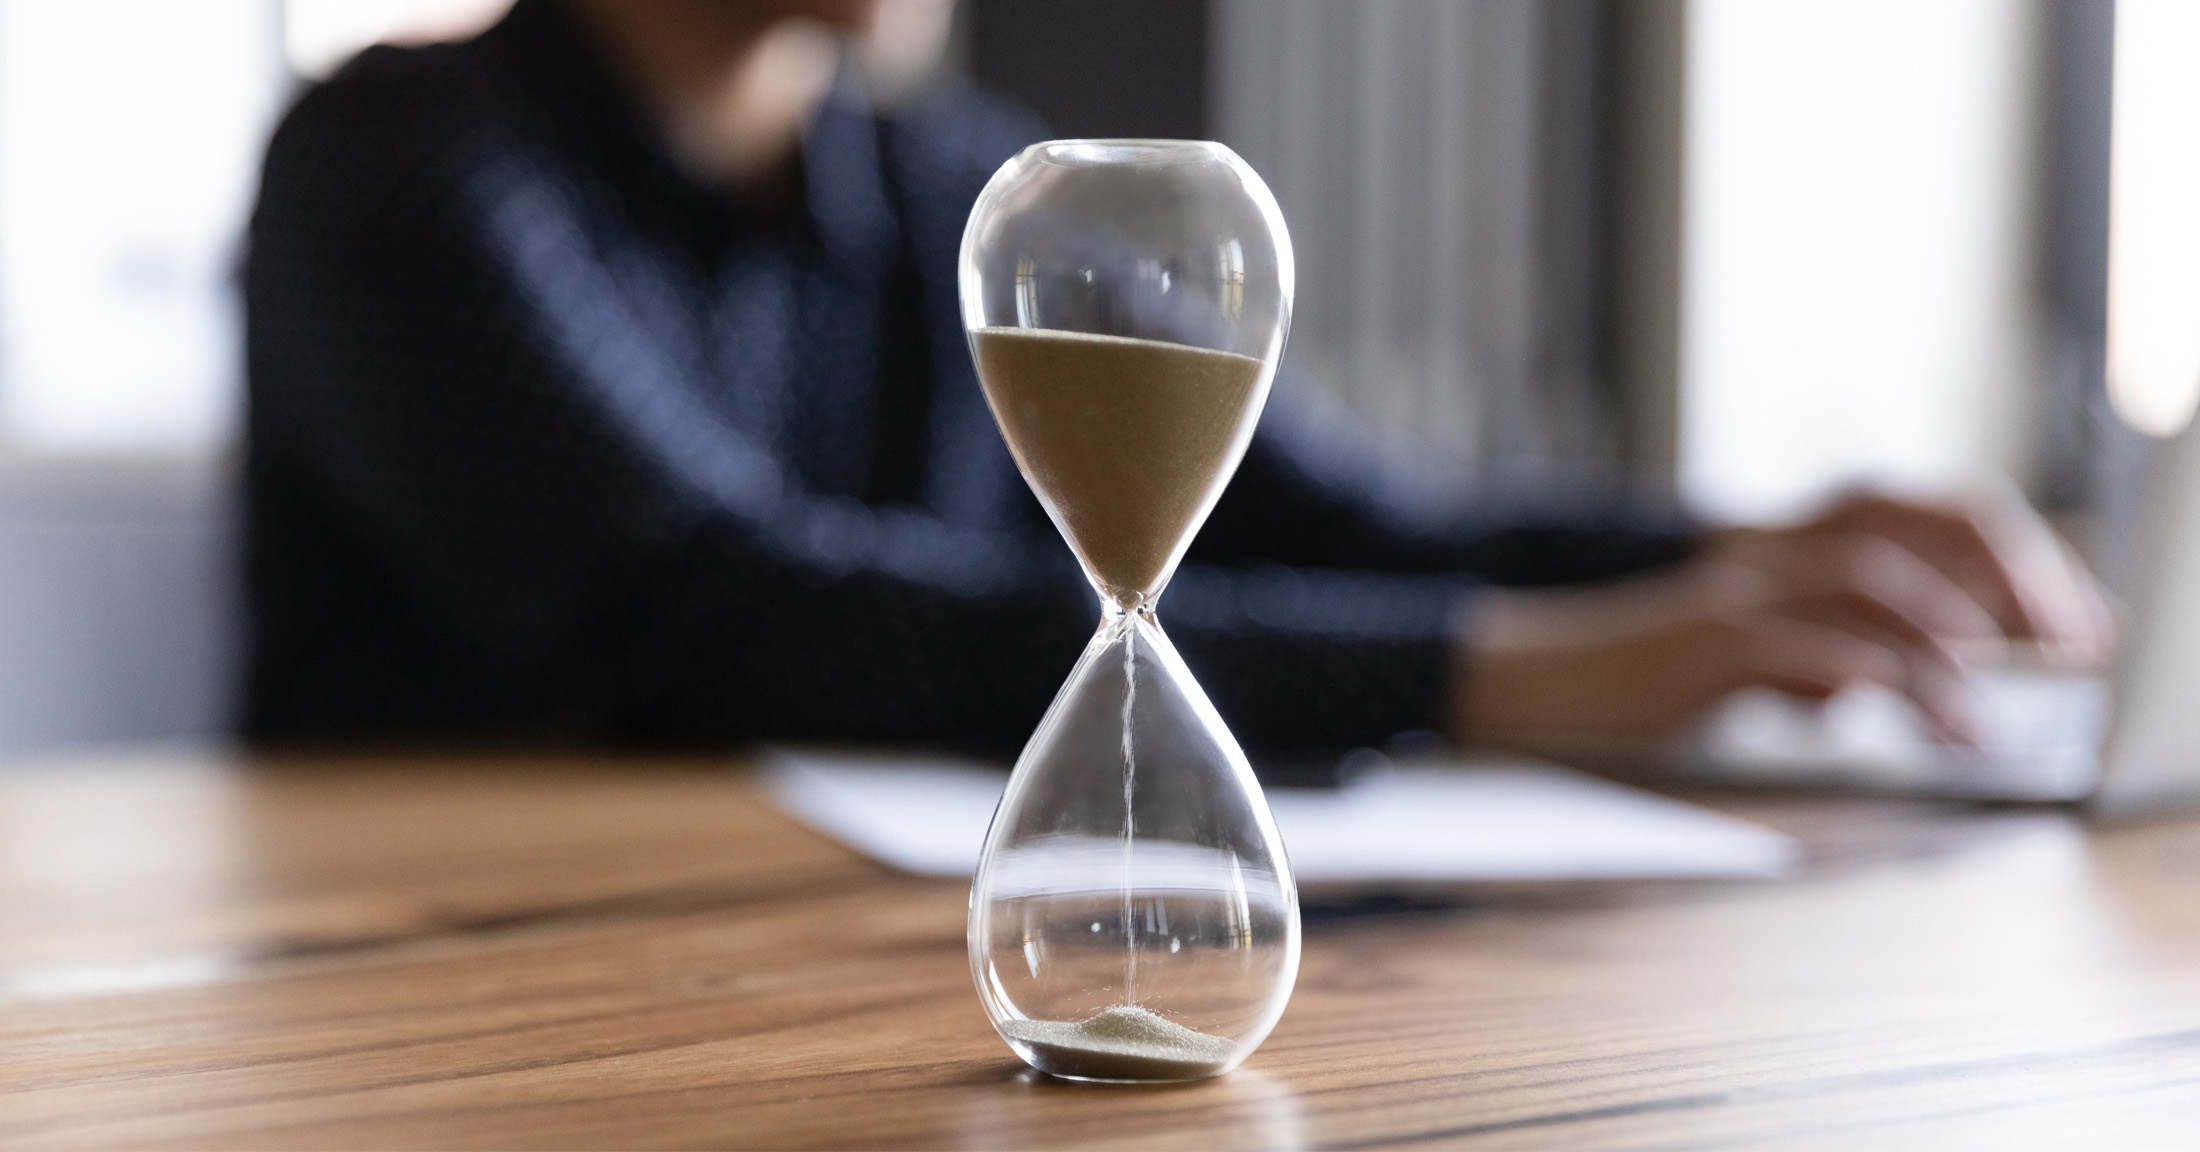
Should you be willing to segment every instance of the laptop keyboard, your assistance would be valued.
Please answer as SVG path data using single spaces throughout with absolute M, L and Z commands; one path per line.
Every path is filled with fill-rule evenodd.
M 1821 705 L 1804 702 L 1767 690 L 1749 690 L 1730 698 L 1707 723 L 1690 760 L 1696 774 L 1724 780 L 2021 799 L 2069 799 L 2084 795 L 2091 787 L 2108 710 L 2107 688 L 2098 677 L 1998 668 L 1973 673 L 1970 684 L 1981 740 L 1977 749 L 1937 741 L 1913 706 L 1891 690 L 1869 685 L 1850 690 Z

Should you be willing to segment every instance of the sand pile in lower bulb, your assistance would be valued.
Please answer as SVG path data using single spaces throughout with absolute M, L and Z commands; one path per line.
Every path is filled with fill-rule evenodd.
M 1235 1041 L 1186 1028 L 1144 1008 L 1120 1004 L 1078 1023 L 1024 1019 L 1004 1021 L 999 1027 L 1005 1036 L 1031 1046 L 1040 1069 L 1057 1075 L 1104 1080 L 1184 1080 L 1216 1075 L 1236 1057 L 1238 1047 Z

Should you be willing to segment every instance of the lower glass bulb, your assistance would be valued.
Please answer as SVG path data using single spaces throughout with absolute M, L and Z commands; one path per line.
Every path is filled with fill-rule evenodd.
M 1301 947 L 1296 889 L 1269 811 L 1245 757 L 1150 613 L 1111 610 L 1017 764 L 989 831 L 972 890 L 968 940 L 974 979 L 989 1017 L 1006 1042 L 1033 1067 L 1056 1076 L 1095 1081 L 1176 1081 L 1216 1075 L 1234 1068 L 1265 1038 L 1281 1014 L 1295 979 Z

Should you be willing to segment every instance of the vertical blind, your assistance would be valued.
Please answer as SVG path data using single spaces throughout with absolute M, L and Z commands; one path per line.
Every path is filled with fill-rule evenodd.
M 1214 130 L 1266 177 L 1285 210 L 1303 272 L 1286 366 L 1364 419 L 1384 440 L 1461 464 L 1462 481 L 1521 478 L 1608 465 L 1616 458 L 1617 418 L 1601 350 L 1600 286 L 1609 282 L 1600 145 L 1592 120 L 1605 111 L 1580 86 L 1600 80 L 1588 63 L 1601 27 L 1592 4 L 1438 0 L 1214 0 L 1209 102 Z

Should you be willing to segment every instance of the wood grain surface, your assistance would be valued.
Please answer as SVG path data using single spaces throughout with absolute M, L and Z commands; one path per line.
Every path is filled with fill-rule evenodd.
M 1026 1072 L 984 1022 L 963 951 L 965 886 L 893 875 L 783 819 L 733 763 L 407 757 L 266 761 L 177 753 L 55 761 L 0 772 L 0 1146 L 19 1148 L 782 1147 L 2148 1147 L 2190 1143 L 2200 1120 L 2200 823 L 2168 822 L 2091 831 L 2063 812 L 1731 797 L 1711 803 L 1802 835 L 1813 854 L 1806 876 L 1788 882 L 1527 886 L 1310 910 L 1303 974 L 1284 1022 L 1241 1072 L 1196 1085 L 1128 1090 L 1051 1082 Z

